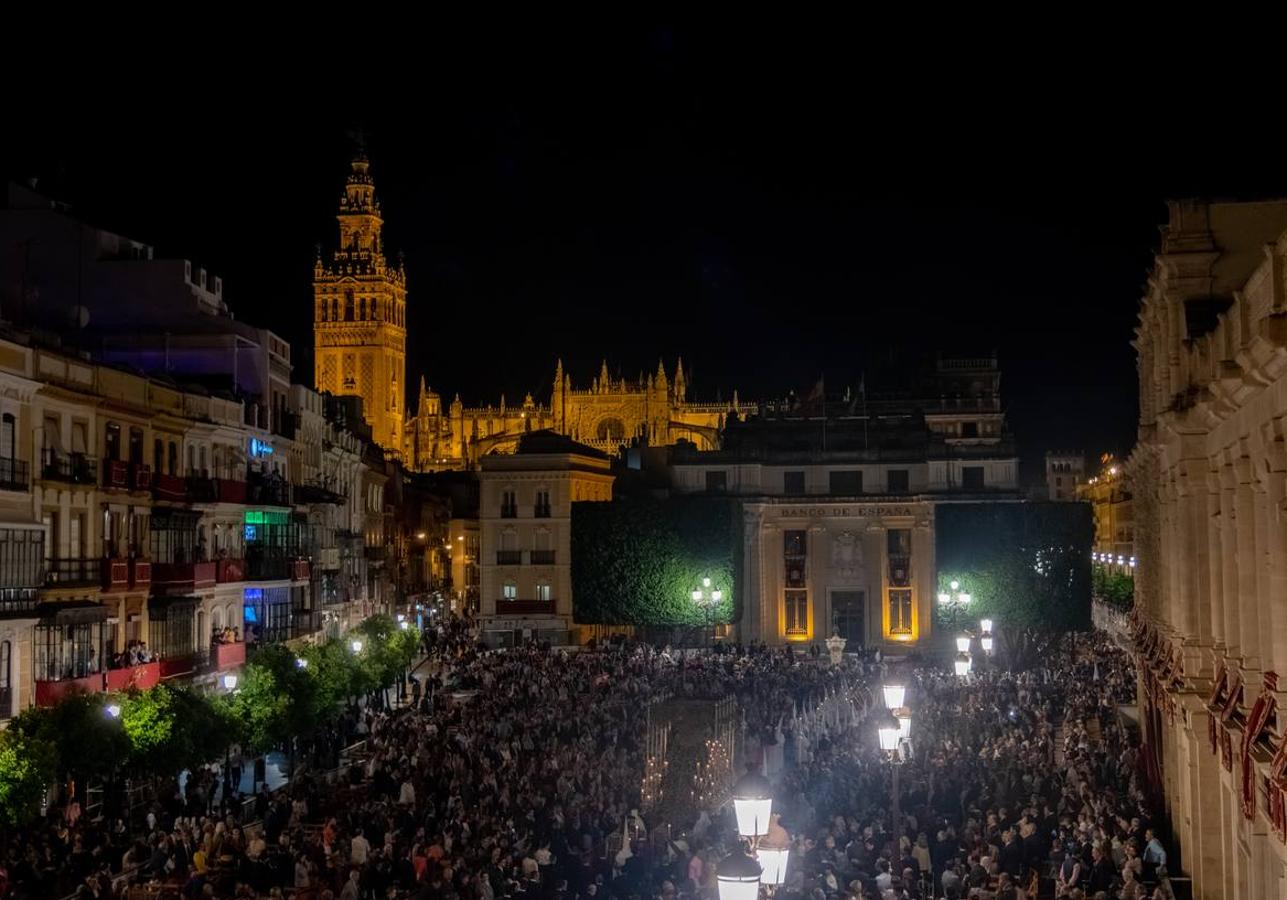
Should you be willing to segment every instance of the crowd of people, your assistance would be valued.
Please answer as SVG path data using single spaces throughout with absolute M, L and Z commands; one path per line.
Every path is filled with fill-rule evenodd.
M 728 805 L 686 810 L 684 820 L 655 821 L 640 799 L 649 704 L 660 697 L 737 700 L 740 748 L 747 761 L 763 768 L 771 752 L 783 759 L 774 826 L 794 835 L 787 882 L 777 892 L 783 900 L 1023 898 L 1035 875 L 1066 897 L 1140 899 L 1145 881 L 1164 893 L 1166 853 L 1135 780 L 1135 747 L 1115 712 L 1134 690 L 1128 660 L 1103 640 L 1089 639 L 1023 674 L 987 670 L 963 682 L 935 667 L 904 664 L 914 719 L 913 752 L 902 768 L 903 814 L 895 823 L 888 804 L 890 767 L 876 748 L 872 721 L 807 719 L 823 698 L 874 688 L 890 670 L 875 656 L 840 666 L 761 646 L 685 655 L 632 642 L 575 653 L 533 645 L 499 651 L 481 648 L 469 620 L 451 619 L 424 630 L 425 659 L 403 705 L 355 704 L 329 733 L 318 737 L 300 775 L 282 790 L 241 797 L 229 772 L 216 765 L 170 784 L 140 824 L 52 814 L 45 825 L 9 843 L 2 891 L 16 897 L 116 897 L 127 891 L 170 890 L 186 898 L 298 897 L 302 900 L 360 900 L 411 897 L 431 900 L 714 899 L 717 865 L 738 843 Z

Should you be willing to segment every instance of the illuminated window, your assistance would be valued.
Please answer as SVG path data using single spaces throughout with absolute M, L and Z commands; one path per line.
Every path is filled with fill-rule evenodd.
M 912 593 L 910 589 L 890 589 L 889 594 L 889 628 L 891 634 L 912 634 Z
M 808 629 L 808 616 L 807 591 L 801 590 L 786 590 L 785 595 L 785 606 L 786 634 L 791 635 L 806 634 Z
M 551 587 L 549 584 L 538 584 L 536 587 L 537 600 L 543 602 L 549 602 L 552 596 Z
M 517 600 L 517 588 L 515 584 L 511 583 L 507 583 L 503 585 L 503 599 L 507 601 L 513 601 Z

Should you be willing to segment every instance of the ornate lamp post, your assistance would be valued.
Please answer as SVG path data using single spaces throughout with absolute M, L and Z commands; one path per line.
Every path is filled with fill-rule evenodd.
M 760 838 L 768 834 L 772 809 L 772 792 L 771 785 L 767 778 L 755 772 L 748 767 L 748 772 L 733 785 L 732 796 L 738 832 L 741 837 L 751 842 L 753 848 Z
M 723 599 L 723 592 L 718 588 L 712 588 L 712 581 L 710 577 L 703 577 L 701 587 L 693 589 L 691 596 L 692 600 L 705 611 L 709 636 L 709 642 L 713 647 L 714 639 L 714 631 L 713 614 L 714 610 Z
M 891 712 L 877 730 L 879 744 L 891 766 L 891 810 L 896 843 L 901 839 L 900 778 L 901 767 L 910 755 L 910 746 L 911 710 L 905 707 L 900 707 L 896 714 Z
M 958 624 L 959 617 L 963 610 L 967 609 L 972 599 L 971 595 L 967 592 L 960 590 L 961 585 L 958 580 L 953 579 L 949 583 L 950 592 L 938 592 L 937 599 L 939 604 L 950 616 L 950 626 L 954 631 Z
M 762 869 L 760 864 L 740 847 L 719 863 L 717 872 L 718 900 L 757 900 L 761 879 Z
M 980 628 L 981 632 L 980 643 L 984 652 L 988 657 L 992 656 L 994 647 L 993 628 L 993 620 L 989 618 L 985 618 L 980 621 Z

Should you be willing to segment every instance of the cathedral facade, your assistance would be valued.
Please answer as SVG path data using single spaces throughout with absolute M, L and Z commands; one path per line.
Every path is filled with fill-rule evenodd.
M 382 242 L 382 218 L 367 157 L 360 151 L 352 163 L 338 210 L 339 245 L 333 254 L 318 252 L 314 275 L 315 382 L 318 391 L 362 398 L 363 413 L 376 443 L 416 472 L 476 468 L 484 455 L 513 452 L 522 434 L 547 428 L 614 456 L 624 444 L 668 445 L 684 439 L 705 450 L 716 449 L 726 419 L 743 415 L 736 393 L 731 403 L 690 403 L 682 359 L 670 374 L 660 361 L 654 374 L 633 381 L 610 376 L 606 361 L 588 387 L 576 387 L 559 360 L 555 370 L 550 397 L 539 403 L 529 392 L 520 405 L 508 405 L 503 395 L 496 406 L 464 407 L 458 395 L 448 405 L 421 380 L 414 410 L 408 411 L 406 389 L 406 276 L 401 262 L 389 263 Z
M 318 391 L 363 398 L 363 414 L 377 443 L 388 451 L 401 452 L 404 438 L 406 313 L 406 279 L 401 262 L 391 266 L 385 255 L 381 236 L 383 221 L 365 153 L 354 158 L 338 211 L 339 245 L 335 252 L 324 258 L 319 249 L 314 275 L 315 382 Z
M 538 404 L 529 393 L 520 406 L 507 406 L 503 396 L 498 406 L 464 407 L 458 395 L 444 412 L 440 396 L 422 385 L 416 414 L 407 421 L 405 451 L 408 464 L 420 471 L 477 467 L 480 458 L 491 453 L 512 453 L 523 434 L 547 428 L 613 456 L 623 444 L 638 442 L 656 446 L 687 440 L 704 450 L 718 447 L 720 434 L 729 416 L 739 417 L 744 413 L 735 393 L 732 403 L 695 403 L 688 400 L 682 360 L 678 362 L 671 377 L 660 361 L 655 374 L 632 381 L 610 376 L 606 360 L 589 387 L 577 388 L 559 360 L 556 365 L 549 402 Z

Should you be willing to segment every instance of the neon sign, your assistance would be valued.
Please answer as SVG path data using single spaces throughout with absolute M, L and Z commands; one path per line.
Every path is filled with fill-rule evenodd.
M 273 447 L 269 444 L 256 438 L 251 438 L 249 442 L 249 455 L 254 458 L 260 458 L 272 455 L 274 451 Z

